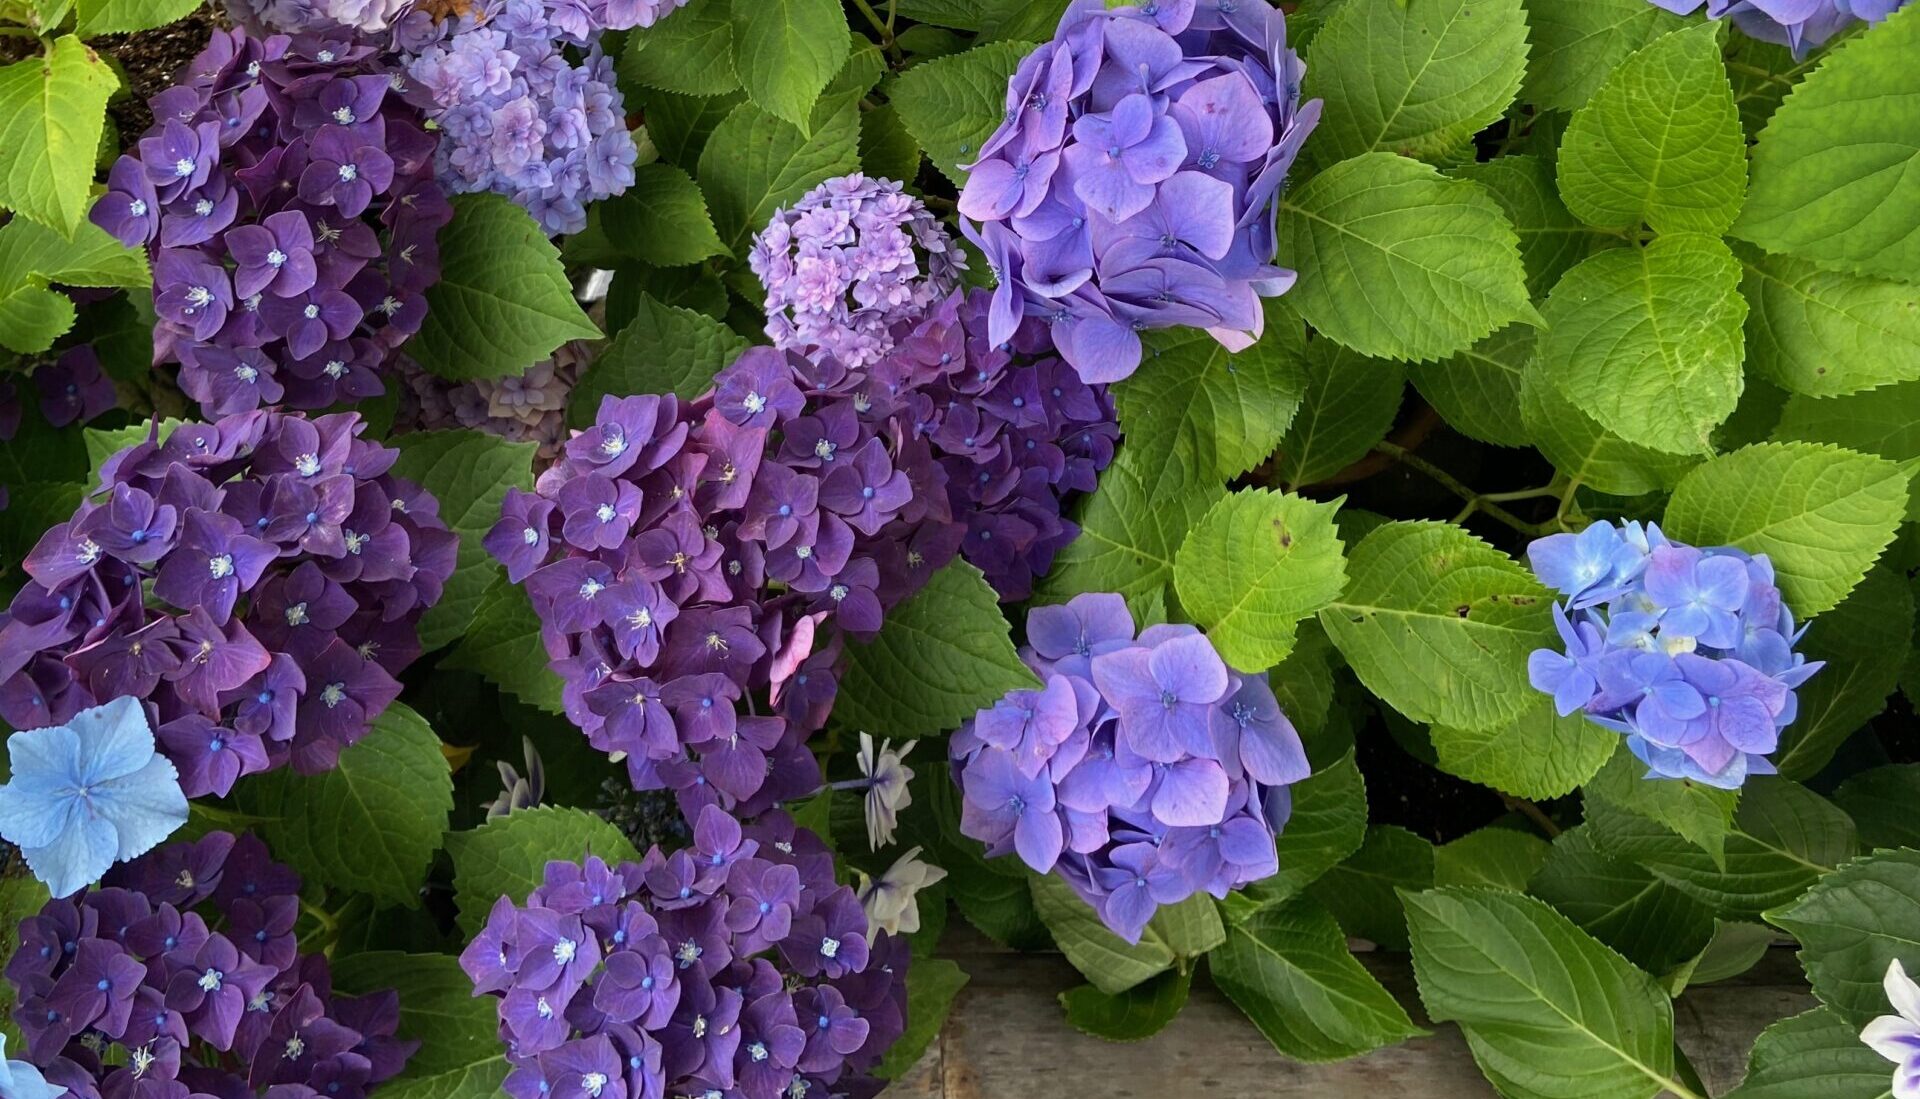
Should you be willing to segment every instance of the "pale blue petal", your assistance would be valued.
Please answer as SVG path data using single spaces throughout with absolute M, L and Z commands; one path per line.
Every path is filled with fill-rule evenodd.
M 23 854 L 36 877 L 46 885 L 54 898 L 66 897 L 97 880 L 114 864 L 116 849 L 115 828 L 108 821 L 97 818 L 76 820 L 49 845 L 23 849 Z
M 111 822 L 118 835 L 117 858 L 123 861 L 135 858 L 162 842 L 187 821 L 188 804 L 179 784 L 177 773 L 172 763 L 162 756 L 154 756 L 145 766 L 131 775 L 101 783 L 93 787 L 93 802 L 97 813 Z
M 64 780 L 42 778 L 38 776 L 17 774 L 11 782 L 0 788 L 0 836 L 20 848 L 48 846 L 73 824 L 78 802 L 70 793 L 71 785 Z
M 81 753 L 79 736 L 64 725 L 12 733 L 7 742 L 11 775 L 16 780 L 22 776 L 34 776 L 72 782 L 77 779 Z
M 141 702 L 130 696 L 120 696 L 101 706 L 81 711 L 68 724 L 80 738 L 79 768 L 84 783 L 90 787 L 102 781 L 131 775 L 145 767 L 154 757 L 154 737 Z

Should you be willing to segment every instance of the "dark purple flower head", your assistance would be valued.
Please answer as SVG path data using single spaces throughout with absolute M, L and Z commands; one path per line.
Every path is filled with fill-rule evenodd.
M 104 373 L 98 356 L 91 346 L 81 345 L 66 350 L 55 362 L 35 370 L 33 381 L 40 395 L 40 408 L 50 425 L 60 427 L 75 423 L 83 424 L 116 406 L 117 397 L 112 381 Z

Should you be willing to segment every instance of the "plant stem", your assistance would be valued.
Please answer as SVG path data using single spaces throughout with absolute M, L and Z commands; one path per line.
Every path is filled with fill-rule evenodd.
M 1526 817 L 1551 839 L 1558 836 L 1562 830 L 1537 804 L 1529 800 L 1506 795 L 1502 795 L 1502 799 L 1508 809 L 1517 812 Z
M 1398 445 L 1384 441 L 1375 445 L 1374 451 L 1417 470 L 1466 502 L 1467 506 L 1454 521 L 1459 522 L 1477 510 L 1523 534 L 1536 535 L 1544 532 L 1541 525 L 1527 522 L 1476 491 L 1431 462 Z

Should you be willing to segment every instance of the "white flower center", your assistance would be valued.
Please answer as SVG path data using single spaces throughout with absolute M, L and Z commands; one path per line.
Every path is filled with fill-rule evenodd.
M 583 1090 L 594 1099 L 599 1099 L 608 1081 L 607 1075 L 597 1072 L 589 1072 L 582 1075 L 580 1083 Z
M 809 546 L 797 546 L 794 552 L 797 559 L 804 560 L 810 559 L 813 553 L 813 547 Z
M 255 368 L 243 363 L 233 371 L 235 377 L 245 384 L 253 384 L 257 379 L 258 373 Z
M 346 696 L 343 682 L 335 682 L 324 686 L 320 695 L 321 701 L 330 709 L 336 708 L 340 703 L 344 701 Z
M 338 172 L 338 176 L 341 181 L 346 182 L 354 181 L 357 177 L 357 168 L 354 164 L 348 163 L 340 165 Z
M 819 951 L 822 956 L 829 958 L 835 958 L 841 945 L 839 940 L 829 937 L 824 937 L 821 942 Z
M 750 413 L 756 414 L 764 410 L 766 406 L 766 399 L 756 391 L 750 391 L 742 400 L 743 407 Z
M 309 620 L 306 602 L 299 602 L 286 607 L 284 614 L 288 626 L 295 627 L 306 624 Z
M 751 1059 L 755 1062 L 761 1062 L 766 1060 L 769 1055 L 767 1048 L 764 1043 L 756 1042 L 747 1047 Z
M 344 533 L 345 547 L 350 554 L 356 555 L 360 553 L 370 536 L 365 534 L 357 533 L 347 529 Z
M 263 1013 L 271 1009 L 272 995 L 270 990 L 264 989 L 248 1001 L 248 1011 Z
M 578 589 L 579 596 L 584 599 L 593 599 L 605 586 L 596 579 L 589 578 Z
M 202 307 L 212 302 L 213 296 L 210 290 L 205 286 L 190 286 L 185 297 L 190 305 L 196 307 Z
M 142 199 L 134 199 L 129 206 L 129 211 L 132 216 L 137 217 L 144 217 L 148 211 L 147 203 Z
M 696 1039 L 705 1037 L 708 1027 L 708 1023 L 705 1015 L 696 1015 L 692 1025 L 692 1034 Z
M 314 303 L 310 303 L 302 309 L 302 315 L 307 319 L 318 319 L 321 312 L 320 307 Z
M 652 616 L 649 609 L 645 607 L 641 607 L 627 616 L 627 620 L 634 628 L 648 628 L 652 623 Z
M 332 115 L 335 121 L 343 125 L 351 125 L 357 120 L 350 106 L 342 106 L 334 111 Z
M 176 161 L 174 167 L 175 175 L 180 178 L 192 177 L 195 171 L 195 164 L 192 159 L 183 157 Z
M 289 257 L 285 252 L 275 247 L 267 254 L 266 259 L 268 265 L 277 269 L 283 266 L 287 261 Z
M 544 996 L 537 998 L 536 1005 L 536 1013 L 542 1018 L 552 1018 L 554 1013 L 552 1008 L 545 997 Z
M 214 209 L 214 203 L 208 199 L 202 198 L 195 203 L 194 211 L 197 216 L 205 217 L 211 214 Z
M 303 1039 L 297 1033 L 286 1041 L 283 1051 L 283 1059 L 290 1060 L 298 1059 L 304 1054 L 306 1047 Z
M 563 965 L 569 964 L 575 958 L 577 951 L 577 945 L 573 940 L 563 938 L 552 946 L 552 954 L 556 962 Z
M 103 551 L 99 545 L 90 539 L 83 539 L 77 548 L 76 557 L 79 563 L 83 565 L 90 565 L 96 562 L 101 556 Z
M 332 63 L 336 58 L 336 54 L 330 49 L 322 49 L 316 53 L 316 59 L 323 63 Z
M 329 362 L 323 367 L 323 371 L 328 377 L 338 380 L 348 371 L 344 362 L 336 359 Z
M 617 513 L 613 505 L 604 503 L 597 508 L 595 514 L 600 523 L 611 523 L 616 517 Z
M 234 571 L 232 555 L 228 554 L 219 554 L 209 558 L 208 563 L 209 574 L 214 580 L 223 579 L 233 575 Z
M 209 967 L 198 979 L 197 984 L 203 990 L 209 992 L 217 992 L 223 987 L 224 973 Z
M 296 471 L 302 475 L 309 477 L 319 473 L 321 466 L 316 453 L 306 453 L 296 457 L 294 464 Z
M 822 439 L 816 442 L 814 449 L 815 455 L 824 461 L 833 461 L 837 448 L 835 444 L 828 440 Z
M 530 526 L 523 528 L 522 535 L 523 543 L 529 546 L 537 545 L 540 537 L 539 532 L 534 528 Z

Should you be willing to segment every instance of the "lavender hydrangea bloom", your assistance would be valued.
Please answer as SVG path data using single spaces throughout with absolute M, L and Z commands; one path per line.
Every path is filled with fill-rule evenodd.
M 566 407 L 574 386 L 595 355 L 592 345 L 574 340 L 556 349 L 549 359 L 533 364 L 520 374 L 497 379 L 455 382 L 432 375 L 403 354 L 395 358 L 400 381 L 400 405 L 393 424 L 396 433 L 466 427 L 497 435 L 514 442 L 537 442 L 536 463 L 542 468 L 556 459 L 569 434 L 566 428 Z
M 980 149 L 959 200 L 963 232 L 983 250 L 998 279 L 989 339 L 1005 342 L 1023 314 L 1045 318 L 1063 358 L 1089 382 L 1114 382 L 1134 372 L 1142 356 L 1139 332 L 1178 324 L 1204 328 L 1230 350 L 1242 350 L 1260 336 L 1264 317 L 1260 300 L 1289 290 L 1295 273 L 1276 266 L 1275 207 L 1290 164 L 1319 118 L 1319 101 L 1299 104 L 1303 64 L 1286 45 L 1284 16 L 1270 2 L 1117 4 L 1104 0 L 1073 0 L 1052 38 L 1027 57 L 1009 81 L 1004 122 Z
M 826 180 L 788 208 L 777 210 L 769 224 L 755 237 L 748 264 L 766 289 L 767 333 L 777 347 L 833 356 L 849 369 L 866 369 L 891 348 L 891 330 L 902 320 L 914 320 L 955 288 L 966 261 L 934 217 L 918 199 L 905 194 L 901 183 L 854 174 Z
M 987 844 L 989 857 L 1015 851 L 1034 871 L 1059 874 L 1123 937 L 1136 942 L 1156 908 L 1205 890 L 1216 897 L 1278 871 L 1273 835 L 1286 824 L 1287 786 L 1306 777 L 1310 769 L 1298 736 L 1263 679 L 1228 669 L 1208 640 L 1192 627 L 1158 626 L 1139 633 L 1119 596 L 1095 593 L 1031 611 L 1023 660 L 1045 683 L 1042 691 L 1016 691 L 963 724 L 949 741 L 953 770 L 963 795 L 961 831 Z
M 1676 14 L 1690 15 L 1705 7 L 1709 19 L 1731 18 L 1743 31 L 1754 38 L 1789 46 L 1797 58 L 1826 43 L 1835 35 L 1861 21 L 1877 23 L 1905 5 L 1908 0 L 1650 0 L 1654 4 Z
M 6 977 L 21 991 L 17 1020 L 26 1039 L 29 1061 L 9 1064 L 14 1085 L 44 1077 L 52 1091 L 0 1090 L 27 1099 L 64 1094 L 83 1099 L 104 1096 L 229 1097 L 365 1096 L 400 1072 L 419 1043 L 396 1039 L 400 1001 L 391 990 L 354 998 L 333 995 L 330 967 L 324 954 L 300 955 L 289 931 L 299 908 L 299 877 L 271 860 L 258 838 L 214 832 L 196 841 L 169 844 L 115 870 L 103 885 L 70 900 L 55 898 L 21 922 L 19 946 L 6 963 Z M 268 911 L 279 933 L 268 933 L 258 917 Z
M 287 764 L 308 773 L 329 769 L 399 692 L 396 677 L 419 653 L 413 633 L 421 615 L 440 598 L 458 544 L 420 488 L 387 473 L 398 453 L 358 438 L 365 425 L 352 412 L 316 418 L 255 411 L 176 428 L 162 443 L 157 432 L 106 460 L 100 494 L 43 536 L 25 562 L 30 579 L 0 616 L 0 719 L 19 729 L 58 725 L 102 701 L 128 694 L 146 706 L 162 754 L 178 772 L 187 797 L 225 793 L 239 776 Z
M 503 896 L 460 959 L 478 994 L 495 994 L 510 1071 L 503 1087 L 517 1099 L 556 1095 L 587 1097 L 730 1094 L 747 1099 L 779 1099 L 810 1094 L 873 1095 L 881 1084 L 866 1074 L 904 1030 L 906 942 L 883 931 L 870 934 L 854 891 L 834 882 L 832 857 L 819 839 L 778 811 L 745 828 L 709 807 L 696 830 L 696 845 L 718 843 L 724 850 L 666 854 L 655 845 L 640 862 L 611 867 L 598 858 L 547 864 L 543 883 L 520 906 Z
M 1654 524 L 1599 522 L 1577 535 L 1555 535 L 1535 541 L 1528 549 L 1529 562 L 1541 580 L 1567 598 L 1553 610 L 1564 651 L 1536 650 L 1527 664 L 1532 685 L 1553 697 L 1562 716 L 1584 710 L 1592 721 L 1625 734 L 1629 748 L 1649 767 L 1648 777 L 1684 778 L 1724 788 L 1740 787 L 1748 775 L 1774 772 L 1767 757 L 1796 713 L 1794 690 L 1823 666 L 1792 650 L 1801 633 L 1783 600 L 1766 554 L 1750 555 L 1732 546 L 1702 549 L 1670 541 Z
M 452 213 L 432 175 L 437 138 L 393 86 L 404 79 L 338 29 L 322 34 L 301 17 L 298 36 L 251 37 L 243 30 L 217 31 L 175 84 L 149 102 L 158 122 L 109 173 L 109 191 L 92 207 L 92 220 L 127 246 L 147 248 L 156 274 L 155 361 L 180 363 L 179 385 L 211 417 L 279 404 L 311 409 L 380 394 L 379 373 L 392 350 L 419 327 L 426 288 L 439 279 L 435 234 Z M 298 8 L 372 18 L 386 0 L 272 0 L 267 13 Z

